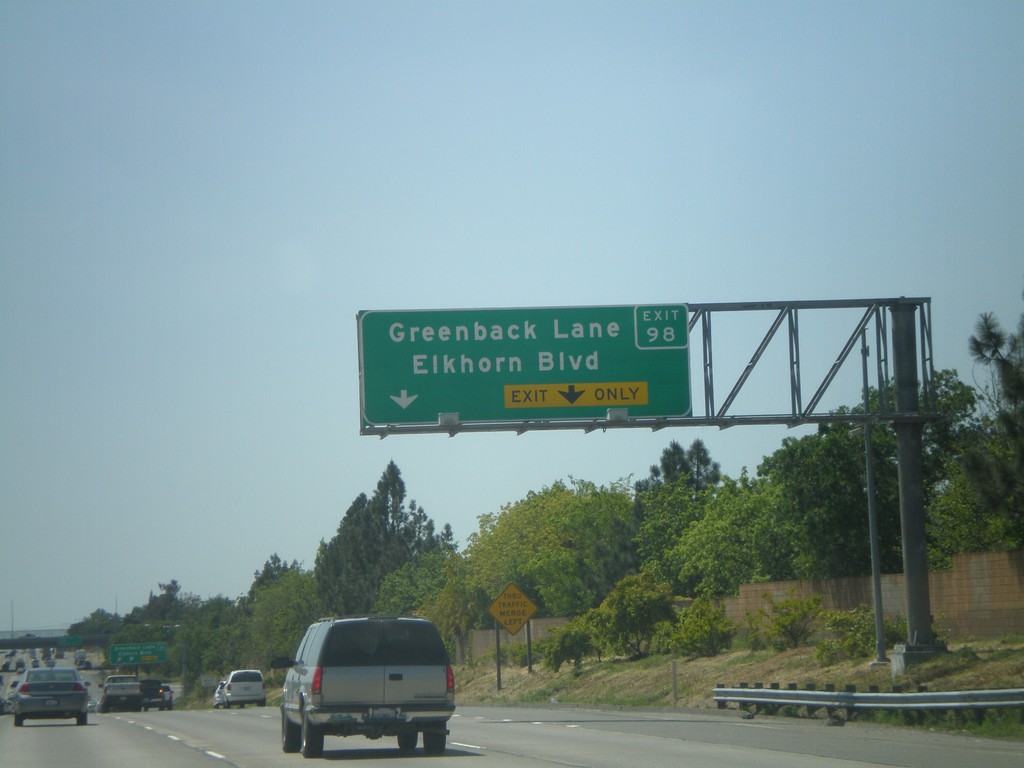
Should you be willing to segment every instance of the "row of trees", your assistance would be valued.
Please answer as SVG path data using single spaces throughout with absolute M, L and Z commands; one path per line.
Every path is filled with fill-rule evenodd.
M 542 616 L 584 616 L 623 591 L 636 604 L 646 588 L 659 596 L 686 596 L 708 601 L 735 593 L 742 582 L 863 575 L 870 572 L 862 437 L 843 424 L 828 424 L 807 436 L 788 439 L 758 466 L 756 475 L 724 476 L 700 439 L 685 448 L 673 440 L 645 479 L 599 485 L 574 478 L 548 486 L 479 519 L 479 526 L 460 552 L 447 525 L 439 533 L 423 508 L 407 498 L 399 467 L 391 461 L 371 495 L 360 494 L 345 513 L 333 538 L 321 542 L 312 570 L 272 554 L 244 597 L 202 599 L 182 592 L 176 581 L 160 585 L 160 592 L 122 618 L 99 610 L 72 628 L 72 634 L 116 633 L 115 642 L 167 640 L 174 650 L 168 666 L 190 677 L 242 666 L 266 667 L 272 654 L 292 651 L 306 625 L 317 616 L 364 612 L 419 613 L 431 617 L 451 643 L 471 629 L 491 625 L 486 606 L 513 580 L 536 601 Z M 993 377 L 983 387 L 969 387 L 951 370 L 936 376 L 937 406 L 946 418 L 926 428 L 924 447 L 925 500 L 931 566 L 944 568 L 956 552 L 1024 548 L 1024 314 L 1015 333 L 1006 333 L 992 316 L 982 315 L 971 343 L 974 357 Z M 883 570 L 898 571 L 902 568 L 895 440 L 890 428 L 875 425 L 872 440 Z

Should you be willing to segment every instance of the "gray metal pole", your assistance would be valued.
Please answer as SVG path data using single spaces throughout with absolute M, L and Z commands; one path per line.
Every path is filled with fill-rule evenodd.
M 875 664 L 888 662 L 885 653 L 885 640 L 880 567 L 880 549 L 878 532 L 872 437 L 872 424 L 867 420 L 864 425 L 864 439 L 866 487 L 872 578 L 876 652 Z M 868 379 L 868 362 L 869 348 L 867 344 L 866 330 L 861 332 L 862 342 L 863 380 L 863 399 L 865 415 L 869 415 L 870 407 Z
M 904 575 L 906 599 L 908 644 L 928 646 L 934 643 L 930 605 L 924 507 L 922 457 L 923 449 L 922 422 L 897 420 L 894 426 L 896 434 Z M 909 303 L 892 305 L 895 382 L 896 416 L 918 413 L 919 409 L 915 324 L 915 305 Z
M 502 690 L 501 669 L 501 652 L 500 629 L 498 621 L 495 618 L 495 637 L 496 659 L 497 681 L 497 689 L 498 691 Z

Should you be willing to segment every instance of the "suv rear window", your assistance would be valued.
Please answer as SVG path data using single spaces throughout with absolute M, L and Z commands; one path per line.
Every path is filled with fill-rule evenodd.
M 445 665 L 449 662 L 447 652 L 434 626 L 425 622 L 413 621 L 370 621 L 341 622 L 332 626 L 320 662 L 324 667 L 342 667 L 400 665 Z
M 263 682 L 263 678 L 261 673 L 257 671 L 244 671 L 240 672 L 235 672 L 231 677 L 231 681 L 236 683 L 249 682 Z

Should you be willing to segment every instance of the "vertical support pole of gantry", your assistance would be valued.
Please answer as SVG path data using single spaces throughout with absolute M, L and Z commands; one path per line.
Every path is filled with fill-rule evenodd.
M 907 302 L 892 305 L 896 419 L 894 426 L 896 436 L 905 594 L 906 598 L 908 646 L 929 646 L 934 644 L 928 575 L 923 484 L 923 421 L 900 418 L 919 413 L 919 404 L 916 343 L 915 303 Z

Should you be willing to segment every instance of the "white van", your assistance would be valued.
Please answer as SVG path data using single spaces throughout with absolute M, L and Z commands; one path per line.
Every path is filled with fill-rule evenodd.
M 223 692 L 223 704 L 226 709 L 236 706 L 244 707 L 246 703 L 254 703 L 262 707 L 266 705 L 266 684 L 262 673 L 258 670 L 234 670 L 226 677 Z

